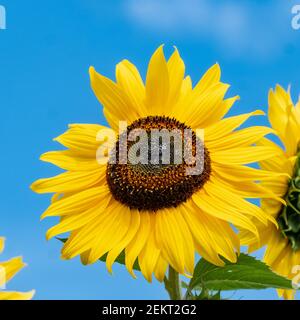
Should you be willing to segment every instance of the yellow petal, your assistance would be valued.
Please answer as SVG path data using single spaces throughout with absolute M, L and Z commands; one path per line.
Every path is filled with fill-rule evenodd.
M 164 280 L 168 265 L 167 261 L 160 255 L 157 260 L 157 261 L 154 272 L 156 279 L 161 282 Z
M 177 102 L 172 109 L 170 116 L 174 117 L 177 119 L 182 119 L 183 115 L 185 115 L 186 111 L 187 110 L 183 107 L 186 105 L 187 98 L 188 100 L 192 92 L 192 81 L 189 75 L 183 79 L 182 84 L 180 91 L 180 95 L 178 100 Z
M 281 179 L 283 178 L 278 177 L 277 179 L 273 181 L 274 180 L 268 181 L 264 181 L 263 186 L 271 191 L 276 195 L 280 197 L 284 198 L 285 195 L 288 189 L 289 183 L 289 179 L 285 178 Z
M 166 62 L 163 51 L 163 46 L 160 46 L 154 53 L 151 58 L 149 64 L 146 80 L 146 105 L 148 109 L 148 115 L 161 115 L 165 114 L 168 115 L 168 110 L 167 105 L 169 94 L 169 78 L 167 62 Z
M 202 212 L 199 215 L 199 219 L 206 229 L 209 235 L 210 240 L 213 245 L 219 254 L 225 258 L 233 263 L 237 262 L 237 256 L 236 251 L 239 252 L 239 240 L 237 236 L 233 231 L 228 223 L 223 221 L 219 219 L 216 219 Z
M 194 273 L 193 272 L 194 266 L 194 245 L 191 233 L 185 221 L 180 213 L 178 209 L 165 209 L 156 214 L 157 222 L 157 231 L 156 235 L 157 241 L 162 249 L 162 254 L 165 259 L 171 264 L 174 269 L 183 274 L 185 271 L 190 274 Z
M 133 266 L 137 258 L 144 246 L 149 237 L 150 230 L 151 226 L 150 218 L 150 214 L 146 212 L 143 212 L 140 216 L 140 222 L 139 229 L 135 236 L 127 246 L 125 249 L 125 264 L 127 269 L 131 274 L 134 278 L 136 276 L 133 272 Z
M 0 262 L 0 267 L 5 269 L 5 279 L 1 277 L 0 278 L 0 287 L 2 286 L 13 278 L 19 271 L 25 267 L 25 265 L 23 262 L 22 257 L 17 257 L 4 262 Z
M 182 82 L 181 91 L 181 99 L 184 99 L 187 95 L 191 93 L 192 89 L 192 81 L 190 76 L 188 76 L 184 78 Z
M 97 236 L 94 244 L 91 249 L 89 257 L 89 263 L 93 263 L 95 262 L 106 253 L 116 247 L 128 232 L 130 226 L 131 216 L 130 208 L 123 206 L 118 205 L 111 213 L 108 219 L 104 222 L 99 227 L 97 231 Z M 107 265 L 110 266 L 110 260 Z
M 252 116 L 257 115 L 264 115 L 264 112 L 260 111 L 261 110 L 256 110 L 256 111 L 249 113 L 231 117 L 222 120 L 206 128 L 205 129 L 205 140 L 208 141 L 215 140 L 219 140 L 239 127 Z
M 42 218 L 49 216 L 60 216 L 70 214 L 82 213 L 84 211 L 90 208 L 97 203 L 100 211 L 103 206 L 104 200 L 109 194 L 109 190 L 107 186 L 101 186 L 85 190 L 70 196 L 66 198 L 62 198 L 62 199 L 51 204 L 47 210 L 46 210 L 42 216 Z
M 95 157 L 87 157 L 87 154 L 78 154 L 73 151 L 69 150 L 63 150 L 61 151 L 53 151 L 45 153 L 40 157 L 40 160 L 51 163 L 65 170 L 76 171 L 87 171 L 99 169 L 101 165 L 97 162 L 96 155 L 96 150 L 94 156 Z
M 197 217 L 201 216 L 199 208 L 194 205 L 191 201 L 187 201 L 189 202 L 180 206 L 180 210 L 182 211 L 182 215 L 186 222 L 191 232 L 193 237 L 196 250 L 200 255 L 208 261 L 216 265 L 220 266 L 224 266 L 224 261 L 219 257 L 218 252 L 211 241 L 207 230 L 202 222 Z
M 33 289 L 32 291 L 26 292 L 20 292 L 2 291 L 0 293 L 0 300 L 31 300 L 33 297 L 35 293 L 35 292 Z
M 110 273 L 112 272 L 112 266 L 114 262 L 119 255 L 125 248 L 135 236 L 139 229 L 140 223 L 140 214 L 138 210 L 130 210 L 131 219 L 127 234 L 125 236 L 115 247 L 110 250 L 107 256 L 106 263 L 107 268 Z
M 284 256 L 286 253 L 286 251 L 290 249 L 289 247 L 288 240 L 283 237 L 282 236 L 275 228 L 272 228 L 272 233 L 268 242 L 268 243 L 264 256 L 264 262 L 271 266 L 281 261 L 281 260 Z
M 219 198 L 223 199 L 224 202 L 243 213 L 250 216 L 256 218 L 264 224 L 267 225 L 269 221 L 277 225 L 275 219 L 271 216 L 265 213 L 262 209 L 239 196 L 232 192 L 220 186 L 214 179 L 210 179 L 212 183 L 209 183 L 204 186 L 205 190 L 208 194 L 213 195 Z
M 192 197 L 193 201 L 201 210 L 207 214 L 219 219 L 229 222 L 233 224 L 237 227 L 241 227 L 248 230 L 252 232 L 259 238 L 258 232 L 256 227 L 250 219 L 238 210 L 232 206 L 223 201 L 221 194 L 217 199 L 216 194 L 212 195 L 208 195 L 202 191 L 195 193 Z
M 228 164 L 223 164 L 215 163 L 213 167 L 213 172 L 221 178 L 225 179 L 230 182 L 253 181 L 261 181 L 278 179 L 282 177 L 289 178 L 288 174 L 284 173 L 269 171 L 248 167 L 242 165 Z
M 116 210 L 120 205 L 114 201 L 112 206 L 111 203 L 108 208 L 102 208 L 97 217 L 81 228 L 72 232 L 70 236 L 64 245 L 62 252 L 62 259 L 71 259 L 76 256 L 81 254 L 88 250 L 93 248 L 98 243 L 101 236 L 101 232 L 105 226 L 110 225 L 111 227 L 116 220 L 117 220 L 119 212 Z M 92 259 L 91 259 L 89 254 L 88 260 L 88 264 L 94 262 L 94 251 Z M 98 256 L 99 259 L 102 256 Z
M 118 85 L 122 88 L 129 98 L 132 106 L 136 111 L 137 114 L 141 117 L 147 117 L 147 111 L 145 105 L 145 87 L 142 79 L 139 72 L 135 66 L 127 60 L 123 60 L 123 61 L 119 63 L 116 67 L 116 77 Z
M 269 198 L 274 199 L 280 202 L 285 205 L 285 200 L 280 197 L 279 197 L 270 190 L 255 182 L 249 181 L 242 181 L 239 183 L 235 181 L 231 181 L 231 182 L 226 180 L 221 177 L 215 176 L 214 179 L 216 179 L 218 184 L 224 188 L 225 188 L 242 197 L 243 198 Z
M 201 129 L 205 128 L 210 125 L 219 121 L 222 113 L 226 112 L 221 108 L 224 106 L 223 99 L 230 85 L 219 83 L 209 88 L 205 93 L 204 93 L 198 97 L 193 97 L 186 109 L 188 111 L 188 108 L 191 108 L 190 112 L 185 112 L 185 116 L 183 116 L 182 121 L 186 122 L 193 128 L 197 128 Z M 220 113 L 220 109 L 222 112 Z
M 66 147 L 71 149 L 76 152 L 76 151 L 81 154 L 84 153 L 86 157 L 96 158 L 95 157 L 96 152 L 100 145 L 104 144 L 104 138 L 116 137 L 115 132 L 111 129 L 104 126 L 97 125 L 81 124 L 71 124 L 66 132 L 54 139 L 56 141 L 60 143 Z M 99 141 L 98 137 L 101 133 L 101 136 L 105 134 L 103 141 Z
M 173 53 L 167 63 L 168 70 L 169 76 L 169 92 L 168 103 L 171 107 L 175 105 L 179 97 L 180 97 L 183 80 L 185 71 L 185 67 L 184 63 L 179 54 L 178 49 L 177 51 L 176 47 Z
M 149 236 L 142 249 L 138 256 L 138 260 L 141 271 L 144 276 L 148 282 L 152 282 L 152 275 L 155 269 L 160 253 L 160 251 L 156 243 L 155 236 L 155 219 L 157 218 L 150 215 L 150 222 L 151 226 Z
M 200 95 L 205 91 L 211 87 L 219 82 L 220 82 L 221 75 L 221 71 L 220 67 L 218 63 L 216 63 L 209 69 L 206 72 L 197 84 L 194 89 L 195 93 L 198 95 Z
M 297 118 L 297 113 L 295 109 L 289 92 L 285 91 L 281 86 L 277 85 L 274 91 L 270 90 L 269 95 L 269 120 L 273 128 L 277 131 L 280 138 L 284 144 L 286 148 L 287 155 L 291 156 L 295 154 L 297 150 L 299 139 L 300 130 L 299 121 Z
M 215 152 L 211 154 L 211 159 L 215 162 L 226 164 L 230 163 L 231 164 L 247 164 L 256 162 L 271 158 L 275 156 L 274 149 L 269 147 L 255 146 L 249 147 L 244 147 L 225 150 Z
M 4 249 L 5 242 L 5 238 L 1 237 L 0 238 L 0 253 L 2 253 Z
M 130 107 L 130 102 L 128 98 L 124 92 L 119 86 L 109 79 L 97 73 L 93 67 L 90 67 L 90 73 L 91 85 L 94 92 L 96 96 L 100 102 L 108 112 L 116 117 L 121 121 L 127 121 L 130 123 L 139 118 L 137 112 Z M 114 124 L 109 123 L 112 127 Z M 114 128 L 115 130 L 118 128 Z
M 38 193 L 50 193 L 54 192 L 61 193 L 78 191 L 86 189 L 91 187 L 97 184 L 100 185 L 105 181 L 106 173 L 106 167 L 105 166 L 96 170 L 86 171 L 71 171 L 65 172 L 52 178 L 40 179 L 35 182 L 30 186 L 32 190 Z
M 213 151 L 217 151 L 229 149 L 249 146 L 255 143 L 260 140 L 266 135 L 274 132 L 274 130 L 266 127 L 255 126 L 233 132 L 226 136 L 225 136 L 220 140 L 207 141 L 206 145 L 208 149 L 212 152 Z
M 47 240 L 49 240 L 57 235 L 72 231 L 80 228 L 84 226 L 94 219 L 100 214 L 101 214 L 101 210 L 99 210 L 99 205 L 97 205 L 87 210 L 82 213 L 78 214 L 74 214 L 67 216 L 63 216 L 61 222 L 56 225 L 48 230 L 46 236 Z M 107 204 L 110 200 L 110 196 L 105 202 L 107 207 Z

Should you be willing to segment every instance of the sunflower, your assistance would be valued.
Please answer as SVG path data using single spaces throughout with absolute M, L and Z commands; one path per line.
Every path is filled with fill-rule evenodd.
M 296 283 L 300 269 L 300 161 L 300 101 L 295 107 L 292 101 L 289 90 L 285 91 L 281 86 L 277 85 L 275 89 L 269 92 L 269 120 L 272 126 L 275 130 L 282 144 L 282 148 L 273 142 L 265 138 L 260 141 L 258 145 L 272 147 L 275 155 L 271 158 L 260 162 L 261 168 L 273 172 L 282 173 L 282 176 L 275 178 L 271 176 L 269 180 L 262 183 L 262 185 L 272 191 L 276 196 L 281 198 L 285 203 L 283 204 L 275 199 L 263 199 L 261 202 L 261 208 L 278 222 L 278 228 L 273 224 L 263 225 L 257 221 L 255 222 L 261 236 L 260 244 L 248 231 L 243 230 L 241 233 L 242 244 L 249 245 L 249 251 L 251 252 L 263 246 L 267 245 L 263 260 L 276 272 L 292 280 Z M 279 296 L 288 299 L 293 299 L 295 294 L 295 290 L 278 290 Z
M 34 290 L 27 292 L 19 292 L 7 291 L 1 290 L 6 284 L 9 281 L 25 266 L 26 266 L 23 261 L 21 257 L 16 257 L 9 260 L 10 261 L 0 262 L 0 300 L 29 300 L 33 297 L 34 293 Z M 4 238 L 0 237 L 0 252 L 1 254 L 4 248 Z
M 110 128 L 95 124 L 72 124 L 66 132 L 54 139 L 68 149 L 42 154 L 41 160 L 54 164 L 67 171 L 54 177 L 36 181 L 32 186 L 33 191 L 40 193 L 54 193 L 51 204 L 41 217 L 59 216 L 60 222 L 46 232 L 48 239 L 69 231 L 69 236 L 62 249 L 62 259 L 70 259 L 79 255 L 83 264 L 92 264 L 102 257 L 106 258 L 107 269 L 111 272 L 113 264 L 120 254 L 125 254 L 125 266 L 134 277 L 133 265 L 137 262 L 145 278 L 151 282 L 153 274 L 159 281 L 163 280 L 168 266 L 179 273 L 189 275 L 193 273 L 195 252 L 219 267 L 224 264 L 224 258 L 232 262 L 236 261 L 240 246 L 239 239 L 232 226 L 244 228 L 258 238 L 258 230 L 250 218 L 254 216 L 265 224 L 274 219 L 245 199 L 275 196 L 255 181 L 269 178 L 270 174 L 244 165 L 273 156 L 273 148 L 253 144 L 271 132 L 270 128 L 257 126 L 237 130 L 251 116 L 264 114 L 258 111 L 222 119 L 239 97 L 224 98 L 229 86 L 220 81 L 220 68 L 218 64 L 213 65 L 193 88 L 190 76 L 185 76 L 185 65 L 176 48 L 167 62 L 161 45 L 150 58 L 145 84 L 135 66 L 127 60 L 121 61 L 116 67 L 116 82 L 98 74 L 92 66 L 89 71 L 92 89 L 101 104 Z M 125 155 L 129 157 L 129 146 L 133 147 L 127 134 L 141 129 L 148 134 L 151 130 L 190 131 L 192 139 L 188 141 L 194 156 L 197 144 L 202 144 L 202 153 L 194 158 L 203 165 L 198 174 L 186 174 L 194 165 L 187 161 L 178 164 L 174 159 L 174 147 L 170 164 L 160 163 L 156 164 L 137 162 L 123 163 L 122 157 L 112 160 L 114 152 L 128 143 Z M 159 144 L 149 152 L 158 152 L 164 147 Z M 120 121 L 126 121 L 127 125 L 120 131 Z M 115 134 L 116 140 L 109 139 Z

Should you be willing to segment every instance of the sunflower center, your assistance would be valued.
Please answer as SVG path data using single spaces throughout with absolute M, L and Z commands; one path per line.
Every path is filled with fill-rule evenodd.
M 281 231 L 284 237 L 288 239 L 291 246 L 294 251 L 298 251 L 300 248 L 300 152 L 299 150 L 295 165 L 294 174 L 293 178 L 289 181 L 289 188 L 285 198 L 287 205 L 283 207 L 281 211 L 277 220 Z
M 153 211 L 170 207 L 175 207 L 184 202 L 203 186 L 209 178 L 211 170 L 211 166 L 209 154 L 202 141 L 191 128 L 173 118 L 162 116 L 150 116 L 135 121 L 119 136 L 109 160 L 106 175 L 110 191 L 115 199 L 133 209 Z

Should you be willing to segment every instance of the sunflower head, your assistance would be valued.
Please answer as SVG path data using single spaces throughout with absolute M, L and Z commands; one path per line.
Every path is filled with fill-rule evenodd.
M 286 205 L 282 206 L 281 210 L 277 218 L 280 229 L 284 238 L 288 240 L 291 247 L 293 251 L 297 252 L 300 248 L 300 152 L 298 151 L 295 162 L 293 175 L 290 180 L 287 188 L 287 192 L 285 196 Z
M 284 90 L 281 86 L 276 86 L 275 90 L 271 90 L 269 94 L 269 120 L 272 126 L 280 140 L 282 147 L 269 140 L 265 139 L 259 141 L 260 145 L 268 146 L 274 150 L 274 157 L 260 162 L 262 169 L 267 170 L 271 173 L 278 172 L 282 176 L 272 177 L 268 180 L 263 182 L 263 186 L 268 189 L 276 195 L 279 199 L 263 199 L 261 203 L 262 209 L 271 216 L 278 221 L 278 229 L 274 225 L 268 224 L 266 227 L 257 221 L 255 222 L 261 235 L 261 243 L 257 242 L 246 230 L 241 233 L 242 243 L 249 245 L 250 252 L 259 248 L 259 247 L 267 245 L 264 260 L 275 271 L 291 279 L 296 279 L 297 274 L 300 263 L 300 172 L 300 154 L 299 150 L 300 132 L 300 103 L 293 104 L 289 90 Z M 295 292 L 291 290 L 278 290 L 280 296 L 283 296 L 288 299 L 293 298 Z
M 149 116 L 134 121 L 121 136 L 116 143 L 114 150 L 114 163 L 108 163 L 107 170 L 107 182 L 111 192 L 115 199 L 128 206 L 133 209 L 137 209 L 141 211 L 151 211 L 155 212 L 160 209 L 176 207 L 182 203 L 187 201 L 196 191 L 201 189 L 210 176 L 211 168 L 209 153 L 205 147 L 203 154 L 195 150 L 202 147 L 202 141 L 191 128 L 175 119 L 164 116 Z M 140 141 L 146 150 L 140 150 L 145 156 L 144 161 L 135 161 L 140 159 L 136 159 L 136 149 L 132 148 L 134 144 L 132 141 L 127 141 L 128 137 L 133 130 L 144 130 L 144 141 Z M 184 152 L 181 147 L 184 142 L 188 143 L 191 147 L 191 155 L 197 159 L 191 164 L 183 159 Z M 120 145 L 125 138 L 127 147 L 125 151 L 125 158 L 128 154 L 128 163 L 120 163 Z M 187 174 L 187 170 L 195 168 L 196 163 L 200 163 L 201 173 L 197 174 Z M 184 141 L 184 135 L 189 129 L 191 133 L 189 141 Z M 166 150 L 168 159 L 164 159 L 164 150 Z M 152 159 L 155 153 L 157 153 L 157 159 Z M 172 140 L 168 133 L 172 132 Z M 155 132 L 158 136 L 154 137 Z
M 72 124 L 67 132 L 55 139 L 68 149 L 43 154 L 41 159 L 52 163 L 67 171 L 55 177 L 36 181 L 32 186 L 33 190 L 40 193 L 54 193 L 51 204 L 42 217 L 59 216 L 60 222 L 48 231 L 47 238 L 68 232 L 69 236 L 62 250 L 62 258 L 69 259 L 79 255 L 85 265 L 104 257 L 109 271 L 120 254 L 125 254 L 125 266 L 133 275 L 133 267 L 136 262 L 146 279 L 151 281 L 153 273 L 158 280 L 163 281 L 168 264 L 180 274 L 193 274 L 195 251 L 215 265 L 224 265 L 224 258 L 235 263 L 239 249 L 239 239 L 231 225 L 248 230 L 254 238 L 258 238 L 258 231 L 251 219 L 254 215 L 264 224 L 273 219 L 256 206 L 246 200 L 246 198 L 277 197 L 255 181 L 270 178 L 270 173 L 245 166 L 249 163 L 267 159 L 274 153 L 272 148 L 254 144 L 273 130 L 264 127 L 238 128 L 251 116 L 264 114 L 259 111 L 223 119 L 238 97 L 224 98 L 229 86 L 220 81 L 221 72 L 218 63 L 211 67 L 194 87 L 190 77 L 185 75 L 185 65 L 176 48 L 168 61 L 165 57 L 162 46 L 155 51 L 150 60 L 145 82 L 135 66 L 127 60 L 120 61 L 116 68 L 116 81 L 112 81 L 90 68 L 91 87 L 101 104 L 110 129 L 100 125 L 84 124 Z

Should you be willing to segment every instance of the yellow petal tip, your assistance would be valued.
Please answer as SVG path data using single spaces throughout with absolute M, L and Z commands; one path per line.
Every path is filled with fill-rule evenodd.
M 261 110 L 257 110 L 253 112 L 253 115 L 263 115 L 263 116 L 267 114 L 263 111 Z
M 95 72 L 96 72 L 94 67 L 92 65 L 91 67 L 90 65 L 89 70 L 90 81 L 93 82 L 95 76 Z

